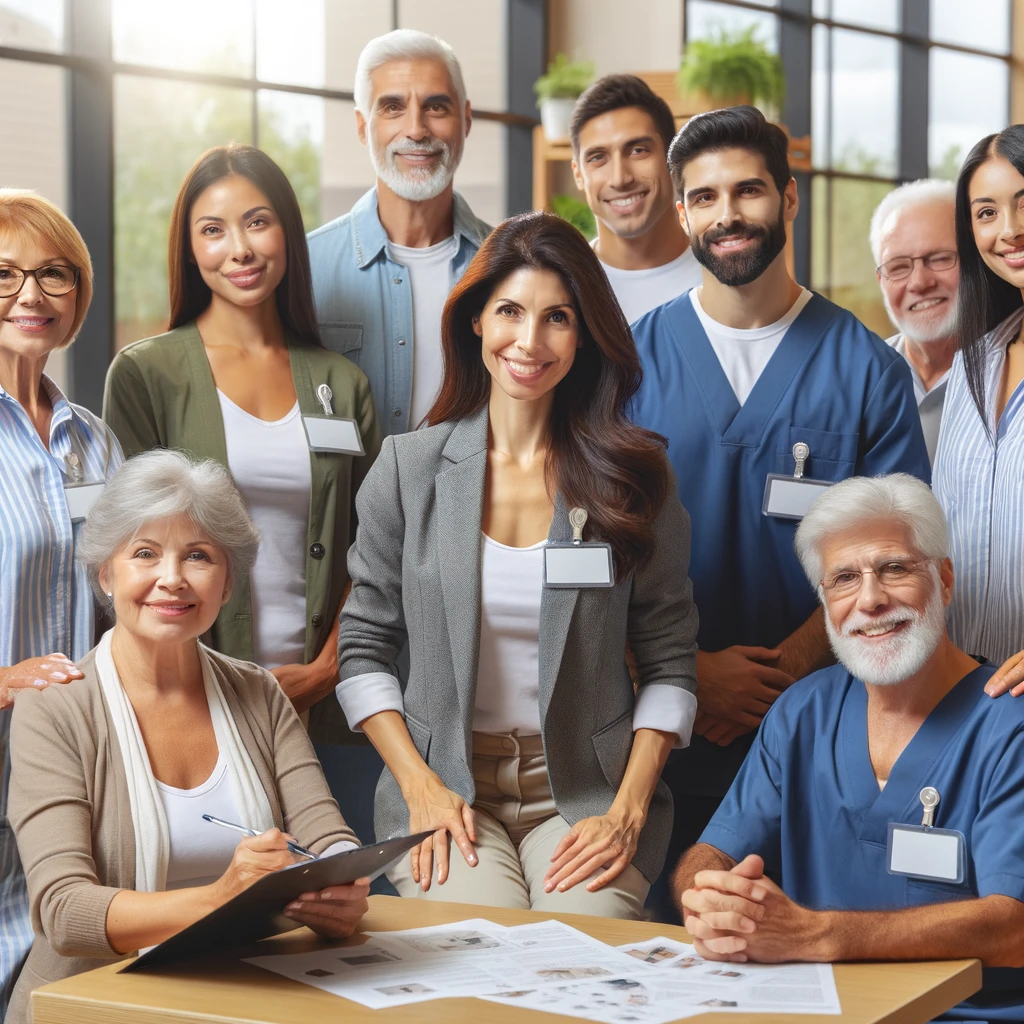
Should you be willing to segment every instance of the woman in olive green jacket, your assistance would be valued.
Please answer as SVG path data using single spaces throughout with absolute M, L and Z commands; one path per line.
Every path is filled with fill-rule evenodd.
M 310 709 L 310 734 L 316 741 L 339 743 L 349 734 L 336 699 L 338 614 L 348 585 L 346 554 L 354 533 L 354 495 L 381 445 L 372 393 L 365 375 L 349 359 L 323 348 L 317 332 L 307 247 L 298 203 L 286 176 L 268 156 L 251 146 L 234 144 L 209 150 L 193 166 L 179 192 L 172 217 L 170 251 L 171 330 L 128 346 L 115 358 L 107 377 L 103 414 L 128 456 L 155 447 L 182 449 L 199 458 L 210 457 L 229 467 L 261 535 L 260 555 L 248 580 L 238 582 L 212 629 L 209 645 L 222 653 L 269 667 L 298 710 Z M 328 434 L 311 449 L 309 431 Z

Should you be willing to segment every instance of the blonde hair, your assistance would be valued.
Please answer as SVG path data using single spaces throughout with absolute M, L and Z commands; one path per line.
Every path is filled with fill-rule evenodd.
M 79 270 L 79 279 L 76 291 L 76 313 L 67 337 L 58 348 L 65 348 L 73 342 L 84 321 L 93 297 L 93 270 L 88 250 L 80 233 L 71 221 L 55 204 L 33 191 L 25 189 L 0 188 L 0 237 L 6 236 L 46 247 L 51 250 L 53 256 L 66 259 Z

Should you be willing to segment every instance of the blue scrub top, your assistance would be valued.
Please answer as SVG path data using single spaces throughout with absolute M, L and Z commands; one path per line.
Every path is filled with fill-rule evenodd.
M 918 413 L 910 368 L 904 359 L 845 310 L 815 293 L 785 335 L 741 407 L 686 293 L 642 317 L 631 327 L 643 367 L 643 382 L 631 406 L 634 422 L 667 438 L 669 459 L 678 479 L 679 495 L 692 520 L 691 580 L 700 619 L 698 646 L 712 652 L 737 644 L 775 647 L 806 621 L 816 608 L 817 600 L 792 548 L 798 523 L 761 514 L 768 473 L 794 474 L 793 444 L 803 441 L 811 448 L 804 476 L 836 482 L 851 476 L 906 472 L 930 482 L 930 464 Z M 747 736 L 722 749 L 694 735 L 690 748 L 681 752 L 687 792 L 720 798 L 726 792 L 752 740 Z
M 1001 894 L 1024 902 L 1024 699 L 987 697 L 982 690 L 995 669 L 985 665 L 968 674 L 932 711 L 896 762 L 884 789 L 880 791 L 871 765 L 867 743 L 867 693 L 863 684 L 838 665 L 810 675 L 787 690 L 768 712 L 735 782 L 701 839 L 738 861 L 752 852 L 764 857 L 767 872 L 793 900 L 812 909 L 887 910 Z M 965 834 L 967 862 L 963 884 L 916 880 L 887 872 L 887 834 L 890 821 L 921 825 L 920 790 L 931 785 L 941 794 L 934 825 Z M 1024 1020 L 1024 969 L 985 969 L 982 991 L 949 1013 L 950 1020 Z

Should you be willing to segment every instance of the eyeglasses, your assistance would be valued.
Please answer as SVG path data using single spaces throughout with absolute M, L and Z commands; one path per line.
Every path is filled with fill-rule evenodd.
M 59 264 L 52 264 L 30 270 L 7 265 L 0 265 L 0 298 L 14 297 L 19 294 L 26 280 L 30 276 L 34 278 L 40 290 L 47 295 L 54 297 L 65 295 L 73 290 L 79 282 L 80 270 L 76 267 Z
M 900 256 L 892 259 L 877 267 L 877 271 L 881 277 L 887 280 L 901 280 L 910 276 L 913 271 L 915 262 L 920 261 L 924 262 L 925 266 L 934 271 L 944 271 L 952 269 L 958 263 L 958 253 L 954 250 L 942 250 L 919 257 Z
M 820 580 L 820 585 L 825 592 L 834 597 L 850 596 L 860 590 L 864 575 L 872 574 L 883 587 L 897 587 L 906 583 L 922 573 L 922 568 L 930 562 L 929 558 L 915 561 L 888 560 L 871 569 L 860 570 L 844 569 Z

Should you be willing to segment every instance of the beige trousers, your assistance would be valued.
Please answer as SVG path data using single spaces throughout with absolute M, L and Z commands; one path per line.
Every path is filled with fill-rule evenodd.
M 632 863 L 616 879 L 596 892 L 588 892 L 583 881 L 565 892 L 544 893 L 544 879 L 556 846 L 571 826 L 555 810 L 540 736 L 473 734 L 473 773 L 476 786 L 475 814 L 478 862 L 473 868 L 467 865 L 459 849 L 450 843 L 450 870 L 448 880 L 440 886 L 434 878 L 427 893 L 413 880 L 408 856 L 387 875 L 402 897 L 563 913 L 571 913 L 640 920 L 650 884 Z

